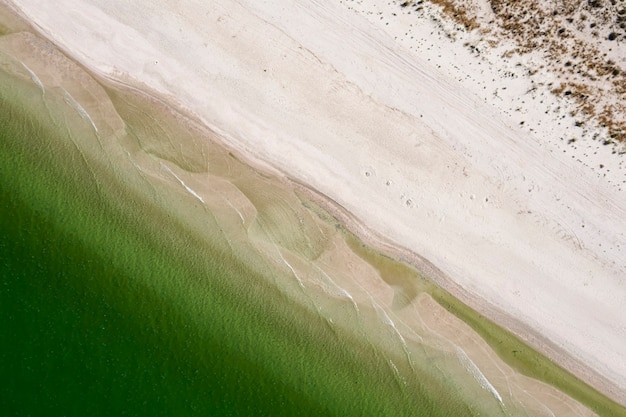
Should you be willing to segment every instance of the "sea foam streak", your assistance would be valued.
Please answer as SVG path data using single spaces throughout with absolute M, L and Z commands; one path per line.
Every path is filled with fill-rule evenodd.
M 345 289 L 339 285 L 321 268 L 318 265 L 314 264 L 313 265 L 326 279 L 329 282 L 337 289 L 340 295 L 348 299 L 349 299 L 357 313 L 359 312 L 358 306 L 351 294 Z
M 461 363 L 465 368 L 475 379 L 479 383 L 481 387 L 487 390 L 503 405 L 503 401 L 501 396 L 495 388 L 487 379 L 484 375 L 476 365 L 469 357 L 464 350 L 457 346 L 455 346 L 456 353 L 457 357 Z
M 89 114 L 71 95 L 67 90 L 63 89 L 64 93 L 64 99 L 68 105 L 69 105 L 73 108 L 79 113 L 80 117 L 89 121 L 97 134 L 98 128 Z
M 205 204 L 205 202 L 201 196 L 192 189 L 185 184 L 183 180 L 179 177 L 168 167 L 162 163 L 161 162 L 161 167 L 175 177 L 182 186 L 191 194 L 204 204 Z
M 31 77 L 31 78 L 36 85 L 41 89 L 43 95 L 44 93 L 45 95 L 45 89 L 43 84 L 39 78 L 35 73 L 35 72 L 30 69 L 27 65 L 22 62 L 21 61 L 22 66 L 27 70 Z

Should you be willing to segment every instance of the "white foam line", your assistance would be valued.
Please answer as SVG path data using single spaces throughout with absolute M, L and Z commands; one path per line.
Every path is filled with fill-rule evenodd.
M 43 84 L 39 78 L 35 73 L 35 72 L 30 69 L 27 65 L 22 62 L 21 61 L 22 66 L 28 71 L 34 83 L 41 89 L 43 95 L 44 94 L 45 96 L 45 89 Z
M 245 220 L 241 212 L 230 202 L 228 198 L 224 197 L 224 198 L 226 202 L 239 216 L 243 224 L 245 225 Z
M 374 299 L 370 293 L 369 293 L 365 287 L 358 282 L 358 280 L 353 280 L 355 283 L 357 285 L 367 294 L 371 302 L 374 306 L 380 309 L 382 309 L 382 307 L 374 301 Z M 411 326 L 406 324 L 403 320 L 399 319 L 398 320 L 406 325 L 414 336 L 417 337 L 420 342 L 424 342 L 424 341 L 423 337 L 416 332 Z M 397 327 L 396 330 L 397 332 Z
M 404 351 L 411 369 L 415 370 L 413 365 L 413 361 L 411 355 L 408 345 L 405 339 L 391 318 L 387 314 L 381 306 L 373 300 L 370 294 L 370 299 L 373 304 L 375 309 L 383 315 L 383 320 L 386 324 L 390 326 L 397 335 L 401 342 Z
M 171 169 L 162 163 L 160 163 L 161 167 L 167 171 L 178 180 L 181 185 L 191 194 L 204 204 L 205 204 L 205 202 L 201 196 L 192 189 L 185 184 L 183 180 L 176 175 Z
M 79 113 L 80 117 L 89 121 L 97 134 L 98 130 L 93 120 L 89 114 L 71 95 L 68 91 L 62 88 L 64 92 L 64 98 L 67 104 L 73 108 Z
M 301 279 L 298 275 L 294 268 L 291 265 L 283 256 L 280 250 L 276 244 L 274 244 L 280 257 L 282 260 L 288 267 L 292 272 L 298 282 L 299 286 L 303 289 L 305 289 L 305 287 Z
M 414 365 L 408 345 L 405 339 L 391 318 L 387 314 L 381 306 L 376 302 L 372 296 L 363 285 L 358 282 L 358 280 L 354 280 L 355 284 L 361 288 L 367 295 L 371 303 L 376 311 L 382 313 L 383 317 L 383 322 L 392 328 L 392 329 L 398 336 L 406 356 L 409 364 L 412 370 L 415 371 Z M 418 334 L 409 326 L 407 326 L 414 335 L 418 338 L 420 342 L 424 342 L 423 338 Z M 355 302 L 355 307 L 357 308 Z
M 314 267 L 323 274 L 332 285 L 339 290 L 340 295 L 344 296 L 350 300 L 354 307 L 357 312 L 359 312 L 359 308 L 354 299 L 349 292 L 337 284 L 335 282 L 326 272 L 313 262 Z
M 377 311 L 383 315 L 383 320 L 387 325 L 391 327 L 396 334 L 397 334 L 403 345 L 406 351 L 408 351 L 408 346 L 404 338 L 398 329 L 393 321 L 387 314 L 382 307 L 378 304 L 372 299 L 371 300 L 372 302 L 376 311 Z
M 556 416 L 552 410 L 543 403 L 541 403 L 541 404 L 546 411 L 553 417 L 557 417 Z
M 481 387 L 487 390 L 499 401 L 501 405 L 504 405 L 502 398 L 498 391 L 495 388 L 488 380 L 473 361 L 469 357 L 463 349 L 456 345 L 455 346 L 456 354 L 460 362 L 465 368 L 475 379 L 479 383 Z
M 389 362 L 397 379 L 401 381 L 406 387 L 407 383 L 404 377 L 401 375 L 399 370 L 395 364 L 390 358 L 389 361 Z

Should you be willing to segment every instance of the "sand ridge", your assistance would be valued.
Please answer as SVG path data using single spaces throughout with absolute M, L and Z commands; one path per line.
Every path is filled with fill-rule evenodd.
M 165 97 L 174 100 L 238 148 L 335 200 L 375 233 L 428 259 L 461 288 L 495 309 L 506 312 L 609 380 L 615 387 L 604 389 L 623 403 L 626 369 L 622 353 L 626 345 L 626 318 L 619 314 L 626 298 L 624 257 L 626 198 L 564 157 L 545 152 L 540 145 L 504 123 L 496 111 L 364 20 L 329 2 L 296 2 L 287 7 L 276 2 L 218 2 L 210 5 L 189 1 L 172 6 L 160 1 L 139 7 L 119 2 L 58 2 L 54 5 L 27 0 L 11 2 L 40 30 L 73 57 L 98 74 L 149 87 Z M 67 14 L 55 13 L 60 8 L 69 10 Z

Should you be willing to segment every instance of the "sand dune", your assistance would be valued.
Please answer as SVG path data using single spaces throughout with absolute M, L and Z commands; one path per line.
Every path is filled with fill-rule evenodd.
M 8 2 L 69 55 L 101 76 L 158 94 L 197 118 L 254 161 L 318 190 L 345 208 L 368 230 L 369 238 L 392 243 L 403 251 L 416 253 L 432 262 L 450 281 L 441 281 L 471 305 L 522 336 L 545 353 L 626 405 L 626 317 L 622 312 L 626 298 L 626 196 L 553 144 L 542 143 L 540 135 L 529 135 L 512 126 L 494 103 L 487 103 L 439 69 L 395 41 L 389 34 L 336 2 L 222 1 L 155 1 L 138 4 L 115 0 L 56 1 L 17 0 Z M 446 67 L 446 40 L 432 38 L 433 46 L 443 51 L 439 65 Z

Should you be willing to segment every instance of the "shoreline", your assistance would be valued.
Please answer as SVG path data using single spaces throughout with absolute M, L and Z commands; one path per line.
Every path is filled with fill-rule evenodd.
M 173 111 L 193 123 L 192 129 L 214 137 L 222 147 L 235 155 L 236 159 L 263 175 L 268 174 L 291 187 L 319 206 L 336 220 L 343 227 L 372 249 L 392 259 L 411 266 L 427 279 L 473 310 L 484 316 L 498 326 L 510 332 L 532 348 L 604 395 L 626 407 L 626 399 L 620 387 L 583 362 L 574 358 L 567 352 L 550 341 L 549 336 L 543 335 L 536 330 L 502 310 L 496 308 L 458 284 L 426 258 L 398 244 L 368 228 L 365 223 L 332 198 L 290 176 L 224 140 L 224 138 L 203 123 L 200 117 L 189 110 L 180 107 L 180 103 L 169 101 L 155 92 L 145 88 L 140 88 L 128 82 L 100 75 L 102 83 L 113 85 L 117 88 L 129 90 L 155 104 L 169 112 Z
M 581 380 L 614 401 L 626 406 L 626 399 L 619 386 L 615 384 L 586 364 L 576 359 L 550 341 L 549 337 L 541 334 L 521 321 L 515 319 L 505 311 L 499 310 L 490 305 L 480 298 L 464 289 L 448 277 L 432 263 L 420 255 L 398 245 L 379 235 L 370 230 L 361 222 L 330 198 L 307 186 L 292 180 L 287 179 L 301 192 L 320 206 L 338 220 L 340 224 L 360 239 L 364 244 L 386 256 L 411 266 L 428 279 L 458 300 L 505 330 L 510 332 L 532 348 Z
M 220 145 L 234 154 L 236 159 L 263 175 L 268 174 L 305 196 L 309 200 L 318 205 L 367 246 L 392 259 L 410 265 L 430 281 L 470 308 L 517 337 L 529 346 L 607 397 L 620 404 L 626 405 L 626 401 L 619 386 L 613 383 L 586 364 L 576 359 L 550 341 L 548 336 L 541 334 L 521 321 L 515 319 L 505 311 L 499 310 L 457 284 L 435 265 L 427 259 L 407 248 L 402 247 L 367 227 L 364 222 L 358 219 L 337 201 L 306 184 L 302 183 L 263 161 L 256 158 L 227 142 L 218 134 L 204 124 L 198 116 L 183 108 L 179 107 L 179 103 L 169 101 L 154 91 L 143 89 L 121 80 L 97 75 L 106 79 L 99 82 L 113 85 L 117 88 L 130 90 L 151 102 L 149 105 L 157 105 L 169 112 L 173 111 L 194 124 L 191 128 L 213 136 Z
M 403 260 L 412 260 L 411 265 L 419 264 L 422 259 L 415 251 L 404 249 L 402 243 L 389 244 L 393 239 L 382 237 L 379 230 L 368 230 L 366 220 L 357 220 L 357 215 L 351 213 L 349 208 L 344 208 L 343 204 L 326 195 L 321 191 L 316 191 L 316 187 L 303 185 L 300 178 L 288 176 L 288 172 L 272 166 L 270 162 L 265 162 L 260 165 L 262 170 L 270 168 L 275 173 L 280 171 L 282 176 L 291 182 L 308 190 L 309 195 L 319 194 L 329 201 L 334 202 L 337 206 L 335 211 L 344 219 L 343 223 L 350 229 L 354 229 L 361 233 L 361 237 L 365 237 L 364 241 L 376 248 L 382 248 L 385 252 L 392 251 L 397 255 L 401 255 Z M 441 273 L 443 277 L 444 288 L 450 291 L 464 302 L 469 302 L 471 307 L 493 318 L 500 317 L 496 322 L 505 321 L 508 329 L 514 328 L 515 333 L 523 332 L 521 337 L 535 339 L 545 344 L 550 335 L 541 335 L 538 331 L 527 324 L 511 320 L 509 315 L 468 289 L 434 267 L 430 272 L 429 277 L 436 271 Z M 586 378 L 596 378 L 596 384 L 601 384 L 603 392 L 610 393 L 610 397 L 615 399 L 623 404 L 626 404 L 626 398 L 619 398 L 620 392 L 620 385 L 616 383 L 612 386 L 610 382 L 602 381 L 603 377 L 598 375 L 589 364 L 583 364 L 581 369 L 575 370 L 575 374 L 582 371 L 582 375 Z M 188 112 L 211 131 L 210 123 L 206 123 L 201 115 L 196 114 L 192 108 L 185 108 L 184 103 L 178 102 L 175 97 L 171 97 L 167 103 L 176 107 L 182 106 L 183 113 Z M 553 358 L 561 355 L 560 350 L 566 352 L 565 356 L 559 357 L 559 362 L 568 362 L 572 357 L 571 352 L 567 355 L 567 350 L 547 343 L 543 348 L 548 347 L 548 356 Z M 248 162 L 249 152 L 233 143 L 225 143 L 240 152 L 240 157 Z M 251 165 L 256 166 L 263 157 L 254 158 Z M 579 359 L 574 359 L 573 367 L 577 368 L 580 364 Z M 162 92 L 155 92 L 155 99 L 162 100 L 159 97 Z M 96 72 L 97 75 L 107 78 L 105 74 Z M 109 78 L 113 81 L 121 82 L 119 79 Z M 128 84 L 126 88 L 135 88 Z M 220 132 L 216 132 L 217 136 L 222 136 Z M 79 60 L 79 65 L 86 65 Z M 503 319 L 508 315 L 509 319 Z M 62 50 L 66 49 L 60 45 Z M 141 90 L 145 95 L 146 91 Z

